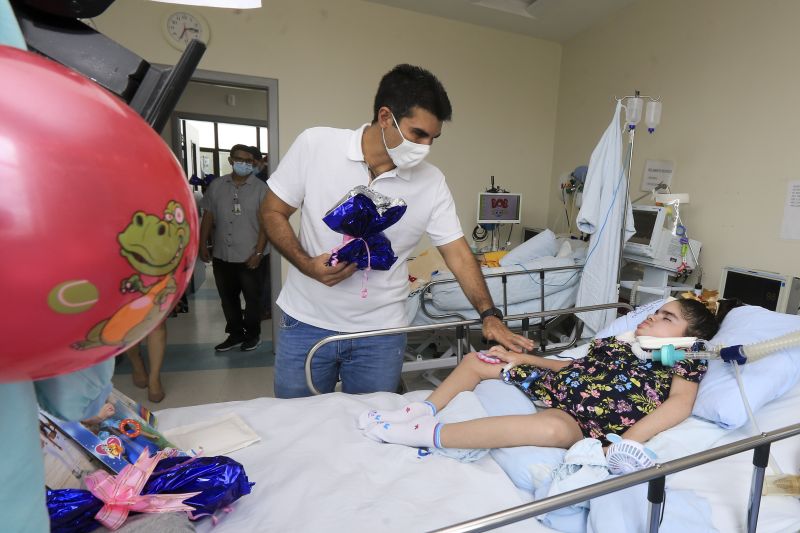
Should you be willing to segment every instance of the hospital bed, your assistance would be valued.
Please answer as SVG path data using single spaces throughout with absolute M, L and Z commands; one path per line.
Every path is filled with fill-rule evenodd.
M 528 313 L 569 308 L 575 304 L 585 256 L 583 241 L 574 241 L 577 249 L 564 255 L 543 256 L 507 266 L 481 269 L 493 302 L 507 315 L 523 315 Z M 477 313 L 450 272 L 437 272 L 430 276 L 430 281 L 413 291 L 407 300 L 406 311 L 408 322 L 413 326 L 453 323 L 460 320 L 477 319 Z M 448 368 L 455 365 L 459 354 L 475 349 L 470 343 L 470 330 L 451 326 L 413 332 L 409 336 L 404 372 L 437 368 Z M 507 322 L 508 326 L 536 339 L 541 352 L 547 352 L 548 343 L 554 342 L 552 349 L 558 350 L 573 344 L 580 332 L 571 327 L 564 327 L 568 314 L 542 315 L 535 321 L 516 320 Z M 436 355 L 428 357 L 432 351 Z
M 595 531 L 642 531 L 646 528 L 626 529 L 617 524 L 623 514 L 640 513 L 639 524 L 656 524 L 663 509 L 662 531 L 753 531 L 756 523 L 760 532 L 771 533 L 797 531 L 800 526 L 800 501 L 795 497 L 766 496 L 758 499 L 761 470 L 753 468 L 753 459 L 763 466 L 765 449 L 770 447 L 782 469 L 796 474 L 800 466 L 800 380 L 784 394 L 756 411 L 755 417 L 763 434 L 756 436 L 747 425 L 731 431 L 695 416 L 653 438 L 649 444 L 658 454 L 661 465 L 535 502 L 533 492 L 517 487 L 493 451 L 470 464 L 405 446 L 378 444 L 364 437 L 355 427 L 356 416 L 367 408 L 393 409 L 426 397 L 427 391 L 414 391 L 402 396 L 391 393 L 348 395 L 338 393 L 288 400 L 268 398 L 163 410 L 158 415 L 162 429 L 220 417 L 231 412 L 238 414 L 262 437 L 259 443 L 229 454 L 245 466 L 251 480 L 256 482 L 251 495 L 244 498 L 213 528 L 216 533 L 247 531 L 431 531 L 482 531 L 501 527 L 502 531 L 557 531 L 530 517 L 590 498 L 589 522 L 594 521 Z M 709 510 L 705 523 L 699 520 L 703 500 Z M 197 524 L 200 531 L 212 531 L 209 522 Z M 462 393 L 466 404 L 476 393 Z M 625 492 L 613 491 L 647 482 Z M 592 308 L 575 308 L 569 312 L 587 311 Z
M 547 314 L 545 310 L 560 310 L 574 305 L 582 265 L 565 264 L 549 268 L 507 270 L 502 272 L 488 272 L 483 275 L 494 301 L 506 316 L 519 314 L 521 318 L 507 321 L 507 325 L 513 330 L 519 331 L 527 338 L 537 339 L 538 353 L 545 354 L 574 345 L 580 334 L 580 321 L 573 321 L 571 327 L 565 325 L 570 314 Z M 448 308 L 441 301 L 452 301 L 468 303 L 456 280 L 450 278 L 436 279 L 425 284 L 413 298 L 418 302 L 420 316 L 412 322 L 419 327 L 406 331 L 409 338 L 403 372 L 454 367 L 464 353 L 475 350 L 471 340 L 471 332 L 480 332 L 480 323 L 476 322 L 477 313 L 474 309 Z M 435 357 L 425 357 L 430 347 L 434 348 Z M 436 379 L 428 375 L 428 379 L 436 383 Z M 530 312 L 538 313 L 534 319 Z

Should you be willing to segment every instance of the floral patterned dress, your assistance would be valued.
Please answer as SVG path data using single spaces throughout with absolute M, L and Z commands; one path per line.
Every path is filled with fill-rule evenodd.
M 639 360 L 633 352 L 629 344 L 612 337 L 592 340 L 587 357 L 575 360 L 561 370 L 548 370 L 529 365 L 521 365 L 504 372 L 503 379 L 507 382 L 515 385 L 533 400 L 539 400 L 548 406 L 563 410 L 575 418 L 585 436 L 604 440 L 607 433 L 620 434 L 639 420 L 656 409 L 669 395 L 673 376 L 677 375 L 688 381 L 700 383 L 707 370 L 706 360 L 683 360 L 671 368 L 649 360 Z

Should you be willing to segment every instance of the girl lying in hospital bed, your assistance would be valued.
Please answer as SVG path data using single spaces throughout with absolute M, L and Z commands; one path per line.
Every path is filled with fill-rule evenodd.
M 509 352 L 496 345 L 484 354 L 469 353 L 438 388 L 423 402 L 414 402 L 397 411 L 368 410 L 359 416 L 358 424 L 367 436 L 377 441 L 419 447 L 456 448 L 496 448 L 528 445 L 567 448 L 584 438 L 596 438 L 608 445 L 605 434 L 613 433 L 641 443 L 687 419 L 692 411 L 699 384 L 707 369 L 705 360 L 683 360 L 671 368 L 649 360 L 639 360 L 632 349 L 631 342 L 642 336 L 665 338 L 694 337 L 709 340 L 719 328 L 715 316 L 696 300 L 674 300 L 665 304 L 629 334 L 592 340 L 587 357 L 568 361 L 548 359 L 533 355 Z M 533 401 L 539 400 L 551 408 L 529 415 L 491 417 L 450 424 L 440 424 L 435 415 L 460 392 L 472 390 L 484 379 L 501 379 L 519 388 Z M 501 371 L 498 364 L 506 363 Z

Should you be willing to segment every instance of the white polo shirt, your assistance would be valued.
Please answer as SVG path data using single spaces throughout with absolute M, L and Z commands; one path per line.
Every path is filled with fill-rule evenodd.
M 330 229 L 323 221 L 323 216 L 355 186 L 366 185 L 387 196 L 404 199 L 408 207 L 402 218 L 385 232 L 398 259 L 389 271 L 370 270 L 367 283 L 368 297 L 360 298 L 364 272 L 359 271 L 331 288 L 304 275 L 291 264 L 277 303 L 286 313 L 303 322 L 329 330 L 348 332 L 407 326 L 405 304 L 409 289 L 406 260 L 426 232 L 435 246 L 445 245 L 463 236 L 451 193 L 440 170 L 425 161 L 409 170 L 394 169 L 382 174 L 369 183 L 369 172 L 360 146 L 366 124 L 356 130 L 337 129 L 321 127 L 308 129 L 299 135 L 270 178 L 268 186 L 280 199 L 301 211 L 300 244 L 313 257 L 330 252 L 343 243 L 343 236 Z

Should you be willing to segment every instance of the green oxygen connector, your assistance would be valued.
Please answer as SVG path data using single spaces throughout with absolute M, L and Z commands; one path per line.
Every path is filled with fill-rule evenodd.
M 661 363 L 662 365 L 672 367 L 677 362 L 686 358 L 686 352 L 683 350 L 677 350 L 673 345 L 669 344 L 663 346 L 659 349 L 652 352 L 652 358 L 653 360 Z

